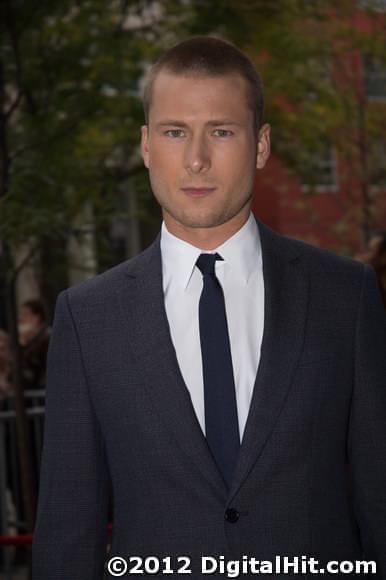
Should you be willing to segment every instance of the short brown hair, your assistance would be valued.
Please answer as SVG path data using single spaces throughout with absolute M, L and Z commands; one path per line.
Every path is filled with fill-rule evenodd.
M 47 316 L 46 317 L 46 312 L 43 303 L 38 299 L 31 299 L 22 303 L 22 307 L 27 308 L 36 316 L 38 316 L 42 322 L 46 322 Z
M 183 75 L 212 76 L 217 77 L 232 74 L 238 74 L 247 81 L 248 92 L 247 96 L 248 104 L 254 114 L 254 127 L 257 134 L 263 122 L 264 104 L 263 88 L 261 79 L 249 58 L 237 48 L 228 42 L 217 38 L 205 36 L 198 36 L 187 39 L 163 53 L 150 70 L 145 85 L 143 95 L 143 103 L 145 122 L 148 123 L 153 87 L 156 77 L 162 69 L 172 73 Z

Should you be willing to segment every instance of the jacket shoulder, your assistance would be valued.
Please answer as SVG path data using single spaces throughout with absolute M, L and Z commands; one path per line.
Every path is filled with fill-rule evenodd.
M 334 253 L 333 251 L 327 250 L 302 241 L 286 238 L 286 239 L 301 251 L 307 259 L 310 266 L 314 269 L 320 269 L 333 272 L 335 271 L 355 275 L 363 276 L 364 264 L 352 258 Z
M 123 286 L 130 283 L 130 273 L 139 267 L 145 267 L 151 252 L 154 251 L 157 242 L 157 238 L 150 246 L 137 255 L 87 280 L 68 288 L 65 292 L 68 294 L 69 302 L 73 304 L 90 303 L 88 302 L 99 303 L 109 300 L 117 291 L 121 290 Z
M 363 278 L 364 264 L 352 258 L 336 254 L 332 251 L 320 248 L 309 243 L 277 233 L 264 225 L 262 229 L 264 233 L 262 238 L 270 238 L 270 244 L 276 248 L 276 251 L 282 255 L 287 255 L 289 259 L 293 259 L 304 258 L 311 271 L 319 271 L 326 273 L 358 277 Z

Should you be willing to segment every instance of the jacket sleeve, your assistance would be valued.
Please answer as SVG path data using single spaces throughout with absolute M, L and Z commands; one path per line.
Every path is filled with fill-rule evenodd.
M 103 569 L 106 550 L 107 532 L 109 480 L 103 441 L 98 422 L 93 410 L 82 360 L 80 345 L 68 301 L 68 292 L 63 292 L 58 299 L 48 357 L 47 390 L 44 444 L 43 448 L 37 520 L 34 534 L 32 558 L 33 580 L 97 580 L 103 577 Z
M 358 312 L 355 347 L 355 380 L 350 420 L 349 443 L 349 456 L 352 478 L 352 488 L 355 512 L 358 523 L 363 551 L 363 555 L 367 560 L 371 559 L 377 561 L 377 578 L 386 579 L 386 316 L 373 270 L 366 265 L 364 272 L 362 290 Z

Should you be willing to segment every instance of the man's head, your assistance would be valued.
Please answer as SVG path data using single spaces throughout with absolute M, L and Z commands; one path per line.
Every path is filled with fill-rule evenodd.
M 0 362 L 5 361 L 9 361 L 11 356 L 10 353 L 10 341 L 9 336 L 4 330 L 0 329 Z
M 269 125 L 261 126 L 263 110 L 263 98 L 260 80 L 248 58 L 231 44 L 215 38 L 197 37 L 181 43 L 164 54 L 150 72 L 144 94 L 144 106 L 147 125 L 142 128 L 142 155 L 149 172 L 153 191 L 163 210 L 164 220 L 170 232 L 191 242 L 210 236 L 213 242 L 226 239 L 241 227 L 248 217 L 254 184 L 256 169 L 264 166 L 269 154 Z
M 263 88 L 261 79 L 249 58 L 242 52 L 231 44 L 216 38 L 202 36 L 204 37 L 194 37 L 180 43 L 164 53 L 160 57 L 151 69 L 146 81 L 143 94 L 143 102 L 145 121 L 149 125 L 149 114 L 152 103 L 154 82 L 161 71 L 183 76 L 190 76 L 200 78 L 212 78 L 237 75 L 243 78 L 245 82 L 245 95 L 247 104 L 252 111 L 256 136 L 263 122 L 264 104 Z
M 22 344 L 24 343 L 34 336 L 46 323 L 46 315 L 44 307 L 41 301 L 37 299 L 31 299 L 24 302 L 21 306 L 19 314 L 19 328 L 20 340 Z

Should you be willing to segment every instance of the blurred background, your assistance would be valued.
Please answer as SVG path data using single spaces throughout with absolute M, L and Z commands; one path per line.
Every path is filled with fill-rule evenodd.
M 86 279 L 140 252 L 153 240 L 161 224 L 161 212 L 153 198 L 139 152 L 140 127 L 143 122 L 141 91 L 145 72 L 161 52 L 186 37 L 198 34 L 216 35 L 234 42 L 250 56 L 264 79 L 266 102 L 265 121 L 271 123 L 273 154 L 265 170 L 258 175 L 253 210 L 260 219 L 278 232 L 369 263 L 375 268 L 386 303 L 386 0 L 141 0 L 2 0 L 0 4 L 0 477 L 0 579 L 21 580 L 28 577 L 31 536 L 34 523 L 44 419 L 45 364 L 55 300 L 60 290 Z

